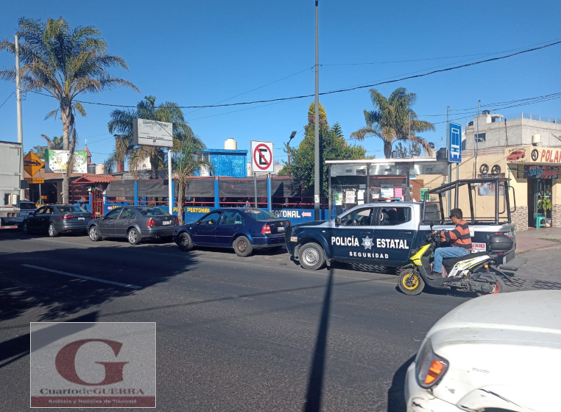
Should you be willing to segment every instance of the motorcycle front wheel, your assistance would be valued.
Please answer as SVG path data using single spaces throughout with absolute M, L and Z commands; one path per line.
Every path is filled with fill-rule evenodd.
M 424 288 L 425 284 L 424 281 L 415 268 L 407 268 L 402 271 L 399 277 L 398 286 L 401 291 L 405 294 L 410 296 L 414 296 L 420 294 Z

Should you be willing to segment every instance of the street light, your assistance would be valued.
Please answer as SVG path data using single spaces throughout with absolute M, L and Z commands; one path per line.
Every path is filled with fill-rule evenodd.
M 291 141 L 295 136 L 297 132 L 295 131 L 293 131 L 290 136 L 287 144 L 288 158 L 289 174 L 292 175 L 290 165 L 290 154 L 291 156 L 290 147 L 290 143 Z

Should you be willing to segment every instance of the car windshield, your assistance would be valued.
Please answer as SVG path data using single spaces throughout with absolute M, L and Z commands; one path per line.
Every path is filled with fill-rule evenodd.
M 264 210 L 252 209 L 248 209 L 243 211 L 254 219 L 259 221 L 266 220 L 278 219 L 278 217 L 271 213 Z
M 158 207 L 149 207 L 147 208 L 140 208 L 138 209 L 140 213 L 144 216 L 165 216 L 169 215 L 169 213 Z
M 20 203 L 20 210 L 29 210 L 36 209 L 36 208 L 35 204 L 31 203 Z
M 85 211 L 78 206 L 73 205 L 69 205 L 67 206 L 59 206 L 57 207 L 58 209 L 61 213 L 76 212 L 81 212 Z

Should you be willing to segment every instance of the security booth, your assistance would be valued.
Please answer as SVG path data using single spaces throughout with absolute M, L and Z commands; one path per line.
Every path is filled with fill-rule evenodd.
M 421 201 L 424 183 L 422 179 L 417 179 L 417 175 L 440 175 L 447 174 L 447 162 L 433 159 L 365 159 L 363 160 L 329 160 L 325 163 L 329 165 L 329 187 L 328 192 L 329 206 L 329 215 L 330 219 L 355 206 L 366 203 L 396 201 Z

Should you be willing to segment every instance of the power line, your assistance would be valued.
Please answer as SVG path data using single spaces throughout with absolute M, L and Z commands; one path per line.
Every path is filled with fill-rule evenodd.
M 373 87 L 385 84 L 395 83 L 401 81 L 424 77 L 439 73 L 451 71 L 500 60 L 535 51 L 561 44 L 561 40 L 541 46 L 523 50 L 506 55 L 454 66 L 442 69 L 434 70 L 420 74 L 408 76 L 397 79 L 384 81 L 376 83 L 318 93 L 322 96 Z M 197 109 L 202 108 L 212 108 L 234 106 L 246 105 L 262 103 L 268 103 L 293 100 L 313 97 L 313 94 L 288 97 L 233 103 L 206 105 L 177 106 L 182 109 L 189 108 Z M 95 102 L 79 101 L 79 103 L 113 107 L 133 108 L 137 106 L 102 103 Z M 37 94 L 52 97 L 42 93 L 35 92 Z
M 0 106 L 0 108 L 13 96 L 15 92 L 12 92 Z

